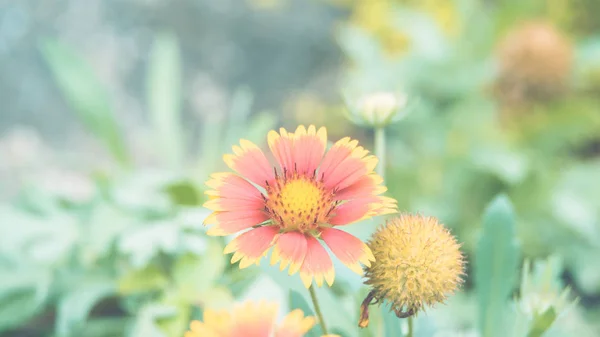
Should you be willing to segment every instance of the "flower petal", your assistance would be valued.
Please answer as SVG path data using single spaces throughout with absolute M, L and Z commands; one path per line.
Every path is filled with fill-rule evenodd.
M 259 210 L 264 209 L 264 200 L 260 199 L 243 199 L 221 198 L 215 198 L 205 202 L 203 206 L 213 211 L 246 211 Z
M 301 337 L 305 335 L 314 325 L 316 321 L 314 317 L 304 317 L 303 310 L 297 309 L 289 313 L 284 319 L 282 323 L 275 332 L 274 337 Z
M 253 185 L 241 177 L 229 172 L 219 173 L 212 174 L 210 179 L 206 182 L 207 186 L 213 189 L 206 192 L 207 195 L 217 197 L 235 199 L 263 200 L 262 193 Z
M 320 176 L 324 175 L 325 173 L 329 173 L 339 165 L 352 151 L 358 144 L 358 140 L 351 140 L 348 136 L 337 141 L 328 151 L 325 155 L 320 165 L 319 172 Z
M 363 270 L 360 264 L 363 264 L 369 268 L 371 261 L 376 261 L 369 247 L 359 239 L 348 233 L 334 228 L 327 228 L 321 231 L 321 237 L 336 257 L 353 271 L 360 275 L 363 275 Z
M 318 240 L 311 236 L 307 238 L 307 252 L 304 261 L 300 270 L 300 275 L 305 287 L 309 288 L 314 278 L 319 288 L 323 283 L 323 279 L 331 286 L 334 280 L 334 270 L 332 262 L 327 252 L 319 242 Z
M 371 172 L 372 172 L 378 161 L 378 159 L 374 156 L 358 157 L 364 151 L 359 147 L 352 154 L 336 167 L 337 168 L 328 174 L 328 177 L 326 173 L 324 181 L 325 187 L 330 188 L 343 189 L 353 184 L 360 178 Z
M 293 151 L 294 135 L 293 133 L 288 133 L 284 128 L 280 128 L 280 134 L 273 130 L 268 133 L 268 143 L 272 153 L 279 164 L 281 168 L 282 172 L 291 172 L 294 168 L 294 155 Z
M 398 212 L 397 205 L 397 200 L 387 197 L 383 196 L 379 196 L 380 202 L 372 211 L 376 214 L 373 216 L 376 216 L 388 214 L 393 214 Z
M 373 211 L 382 205 L 379 204 L 380 198 L 376 196 L 366 198 L 354 199 L 346 202 L 336 207 L 333 211 L 333 215 L 328 222 L 333 225 L 345 225 L 374 216 L 377 213 Z
M 289 275 L 295 274 L 300 268 L 304 260 L 307 250 L 307 241 L 304 234 L 297 232 L 289 232 L 280 235 L 278 238 L 271 255 L 271 264 L 274 264 L 281 260 L 280 269 L 283 270 L 289 265 Z
M 279 229 L 272 226 L 262 226 L 246 232 L 238 236 L 225 247 L 224 254 L 235 252 L 231 260 L 232 264 L 240 261 L 239 266 L 241 270 L 253 264 L 259 264 L 261 258 L 266 254 L 267 250 L 271 247 Z
M 358 141 L 347 138 L 343 138 L 332 147 L 323 159 L 319 173 L 323 180 L 325 187 L 329 189 L 343 189 L 351 185 L 363 176 L 372 172 L 376 165 L 378 160 L 375 156 L 367 156 L 368 151 L 358 145 Z
M 233 146 L 234 154 L 226 154 L 223 158 L 225 162 L 230 168 L 251 181 L 263 187 L 266 187 L 267 182 L 271 182 L 274 178 L 274 174 L 272 166 L 269 163 L 263 152 L 253 143 L 247 140 L 242 139 L 240 142 L 240 146 Z
M 387 190 L 385 186 L 380 185 L 384 180 L 377 174 L 373 173 L 371 174 L 365 175 L 360 178 L 353 184 L 335 193 L 335 200 L 350 200 L 358 198 L 363 198 L 375 195 L 379 195 Z
M 223 236 L 236 233 L 262 223 L 269 219 L 269 216 L 261 210 L 244 210 L 240 211 L 214 212 L 204 220 L 204 225 L 215 224 L 207 232 L 208 235 L 217 236 Z
M 206 309 L 203 314 L 203 324 L 211 330 L 217 333 L 218 336 L 229 335 L 231 329 L 232 317 L 230 313 L 224 310 L 214 311 L 216 310 Z M 194 331 L 195 326 L 191 326 L 192 331 Z M 199 336 L 204 336 L 203 334 Z
M 236 337 L 234 336 L 265 337 L 270 336 L 273 329 L 277 312 L 277 304 L 273 303 L 260 302 L 256 303 L 252 302 L 248 302 L 234 309 L 234 324 L 231 333 L 227 336 Z
M 221 337 L 222 335 L 217 332 L 213 330 L 207 325 L 202 322 L 195 320 L 190 323 L 190 331 L 185 332 L 184 337 Z
M 297 129 L 294 135 L 293 151 L 295 168 L 299 174 L 312 174 L 318 167 L 323 157 L 325 151 L 327 140 L 327 136 L 326 129 L 323 127 L 317 131 L 314 125 L 309 126 L 307 131 L 304 126 L 300 125 Z

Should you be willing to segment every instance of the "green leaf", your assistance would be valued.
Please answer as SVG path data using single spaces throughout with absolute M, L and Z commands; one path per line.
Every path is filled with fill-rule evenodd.
M 125 336 L 126 330 L 130 322 L 130 318 L 126 317 L 119 317 L 115 318 L 111 317 L 109 318 L 99 318 L 88 321 L 85 326 L 80 333 L 79 336 L 94 337 L 106 337 Z
M 472 155 L 472 159 L 475 165 L 478 167 L 494 174 L 508 184 L 517 184 L 523 181 L 530 169 L 530 164 L 527 159 L 529 159 L 521 153 L 500 148 L 493 148 L 487 147 L 473 151 Z
M 289 298 L 290 311 L 297 309 L 301 309 L 304 313 L 305 316 L 316 316 L 316 315 L 309 304 L 304 298 L 301 294 L 293 290 L 290 289 Z M 317 324 L 314 328 L 309 331 L 305 336 L 310 337 L 318 337 L 323 334 L 321 325 Z
M 239 137 L 245 132 L 252 129 L 247 124 L 254 98 L 252 93 L 247 87 L 243 87 L 236 90 L 232 98 L 231 107 L 229 111 L 229 117 L 227 120 L 228 124 L 226 128 L 225 140 L 228 142 L 236 142 Z
M 119 207 L 137 214 L 142 217 L 161 218 L 172 213 L 173 207 L 170 197 L 164 191 L 166 186 L 170 185 L 175 181 L 180 181 L 181 177 L 170 172 L 157 170 L 144 170 L 133 172 L 126 176 L 114 180 L 111 185 L 112 189 L 108 193 L 110 197 Z
M 486 210 L 483 221 L 483 232 L 476 249 L 475 274 L 479 307 L 479 327 L 482 337 L 502 336 L 505 325 L 505 311 L 507 307 L 507 300 L 517 280 L 519 256 L 519 250 L 515 238 L 515 217 L 511 203 L 506 196 L 502 195 L 494 200 Z
M 540 315 L 535 315 L 532 326 L 527 335 L 527 337 L 541 337 L 545 331 L 547 331 L 555 320 L 557 315 L 553 307 L 549 307 L 545 312 Z
M 111 282 L 97 282 L 95 283 L 85 283 L 80 287 L 72 291 L 61 299 L 58 304 L 56 324 L 56 332 L 58 337 L 69 336 L 74 336 L 78 335 L 78 331 L 85 322 L 91 310 L 98 301 L 115 292 L 115 285 Z
M 49 275 L 42 273 L 31 271 L 26 271 L 2 270 L 0 274 L 4 275 L 0 279 L 0 332 L 20 325 L 40 312 L 43 308 L 48 295 L 50 283 Z
M 136 293 L 161 289 L 165 287 L 168 283 L 168 279 L 156 265 L 150 265 L 140 270 L 135 270 L 123 276 L 118 283 L 118 291 L 122 294 L 127 294 L 125 295 Z
M 236 267 L 227 271 L 226 275 L 225 275 L 228 279 L 229 288 L 233 295 L 237 297 L 246 292 L 251 288 L 252 284 L 255 282 L 256 276 L 260 274 L 260 270 L 252 268 L 248 269 L 240 269 Z
M 156 136 L 157 146 L 163 157 L 172 167 L 178 169 L 183 163 L 185 151 L 181 117 L 181 75 L 180 54 L 177 40 L 175 35 L 164 33 L 156 36 L 151 53 L 148 68 L 147 97 L 151 119 Z
M 205 255 L 201 257 L 189 254 L 181 257 L 176 261 L 173 271 L 173 278 L 181 294 L 185 294 L 185 298 L 198 298 L 201 293 L 213 286 L 223 273 L 225 266 L 225 261 L 222 253 L 223 247 L 217 240 L 210 240 Z
M 81 246 L 83 258 L 89 265 L 93 265 L 101 258 L 105 256 L 110 252 L 111 248 L 121 234 L 135 224 L 137 220 L 133 216 L 116 207 L 107 203 L 102 202 L 94 207 L 87 223 L 86 233 L 82 247 Z
M 157 326 L 164 332 L 166 336 L 171 337 L 178 337 L 183 336 L 186 330 L 190 320 L 191 312 L 191 306 L 184 304 L 179 304 L 174 306 L 178 312 L 176 314 L 166 318 L 162 318 L 157 321 Z
M 11 255 L 20 260 L 48 265 L 62 261 L 68 257 L 74 246 L 80 234 L 75 219 L 69 214 L 54 210 L 52 214 L 48 213 L 41 216 L 32 215 L 13 208 L 0 206 L 0 252 Z
M 124 164 L 128 163 L 129 159 L 124 141 L 113 112 L 110 106 L 108 95 L 104 87 L 100 82 L 92 68 L 83 57 L 70 47 L 55 39 L 49 38 L 43 40 L 40 46 L 42 53 L 55 77 L 59 87 L 66 99 L 74 109 L 82 123 L 103 142 L 118 161 Z
M 177 315 L 177 308 L 170 305 L 158 304 L 154 303 L 146 306 L 139 313 L 132 329 L 129 334 L 130 337 L 166 337 L 165 333 L 159 328 L 156 322 L 157 320 L 172 317 Z
M 119 250 L 123 253 L 128 255 L 132 264 L 136 267 L 140 268 L 147 265 L 153 257 L 157 255 L 160 251 L 168 254 L 177 251 L 180 237 L 180 233 L 179 228 L 174 223 L 165 221 L 152 223 L 154 224 L 142 225 L 134 228 L 121 236 L 119 243 Z
M 234 297 L 231 290 L 224 286 L 216 285 L 202 292 L 199 296 L 200 300 L 189 304 L 200 305 L 203 307 L 215 309 L 215 310 L 222 309 L 230 308 L 235 301 Z M 188 299 L 188 302 L 191 302 L 191 299 Z
M 175 182 L 165 187 L 167 193 L 171 198 L 174 204 L 185 206 L 197 206 L 201 203 L 200 195 L 198 191 L 191 181 L 182 181 L 178 182 Z
M 228 151 L 231 149 L 224 149 L 224 138 L 223 134 L 225 129 L 224 121 L 213 116 L 209 115 L 203 122 L 200 137 L 201 159 L 199 162 L 199 175 L 204 178 L 208 177 L 212 172 L 219 168 L 219 164 L 221 161 L 221 157 L 224 150 Z

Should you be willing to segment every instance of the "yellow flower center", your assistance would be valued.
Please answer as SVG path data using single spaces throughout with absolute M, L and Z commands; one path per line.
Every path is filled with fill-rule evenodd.
M 267 186 L 268 197 L 266 201 L 266 209 L 269 213 L 276 224 L 284 231 L 295 231 L 306 232 L 318 228 L 320 224 L 326 223 L 332 210 L 335 205 L 333 201 L 333 194 L 325 190 L 321 183 L 310 177 L 294 175 L 290 177 L 278 177 L 275 186 Z
M 317 208 L 322 194 L 320 189 L 315 184 L 302 179 L 291 181 L 284 185 L 281 191 L 280 197 L 283 204 L 290 212 L 298 214 L 308 214 Z

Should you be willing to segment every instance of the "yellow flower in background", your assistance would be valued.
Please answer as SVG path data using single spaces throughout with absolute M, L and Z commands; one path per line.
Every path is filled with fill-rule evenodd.
M 393 23 L 393 19 L 394 1 L 381 1 L 361 0 L 356 3 L 350 21 L 356 25 L 362 28 L 379 39 L 387 52 L 391 55 L 397 55 L 407 51 L 410 43 L 408 37 L 397 29 Z
M 184 337 L 299 337 L 303 336 L 315 325 L 316 321 L 314 317 L 305 317 L 303 312 L 299 309 L 293 310 L 284 318 L 282 323 L 277 325 L 275 321 L 278 307 L 276 303 L 260 302 L 246 302 L 233 309 L 231 312 L 223 310 L 219 311 L 214 311 L 209 309 L 204 311 L 203 321 L 192 321 L 190 325 L 190 330 L 185 333 Z M 328 335 L 322 337 L 333 337 L 336 335 Z
M 433 17 L 445 33 L 449 36 L 454 36 L 460 32 L 461 28 L 461 22 L 456 5 L 456 1 L 442 0 L 412 0 L 407 2 L 426 12 L 433 16 Z
M 397 8 L 401 6 L 424 12 L 430 15 L 445 33 L 449 36 L 455 36 L 461 31 L 461 24 L 459 14 L 455 2 L 446 0 L 362 0 L 352 1 L 330 0 L 328 1 L 349 7 L 352 7 L 352 14 L 349 21 L 355 25 L 360 27 L 377 38 L 381 43 L 387 53 L 391 56 L 399 55 L 409 50 L 410 44 L 410 40 L 406 33 L 397 27 L 395 23 L 396 19 L 394 13 Z
M 461 283 L 464 267 L 464 259 L 459 249 L 460 245 L 445 227 L 439 223 L 436 218 L 417 215 L 402 215 L 389 221 L 375 232 L 368 243 L 376 259 L 369 267 L 365 267 L 366 284 L 373 288 L 361 306 L 361 319 L 358 326 L 365 327 L 368 323 L 368 306 L 374 301 L 380 303 L 387 300 L 398 317 L 408 317 L 424 309 L 425 306 L 444 302 L 448 294 L 452 294 Z

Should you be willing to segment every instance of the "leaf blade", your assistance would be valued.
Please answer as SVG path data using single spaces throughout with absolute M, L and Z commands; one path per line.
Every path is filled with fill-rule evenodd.
M 479 308 L 479 329 L 483 337 L 495 337 L 503 331 L 506 302 L 517 279 L 519 255 L 518 246 L 515 240 L 515 218 L 512 206 L 508 198 L 500 194 L 488 207 L 484 215 L 483 226 L 483 232 L 476 250 L 475 275 Z
M 148 67 L 147 90 L 147 100 L 152 124 L 156 136 L 157 146 L 160 150 L 164 159 L 174 168 L 181 168 L 184 158 L 184 142 L 181 118 L 181 71 L 180 52 L 178 42 L 175 36 L 169 33 L 162 33 L 157 35 L 153 44 Z
M 94 72 L 91 66 L 75 50 L 55 39 L 48 38 L 43 40 L 40 45 L 41 52 L 56 80 L 59 88 L 66 100 L 72 107 L 76 115 L 83 124 L 102 141 L 114 157 L 122 164 L 129 164 L 129 159 L 124 140 L 109 102 L 108 93 Z

